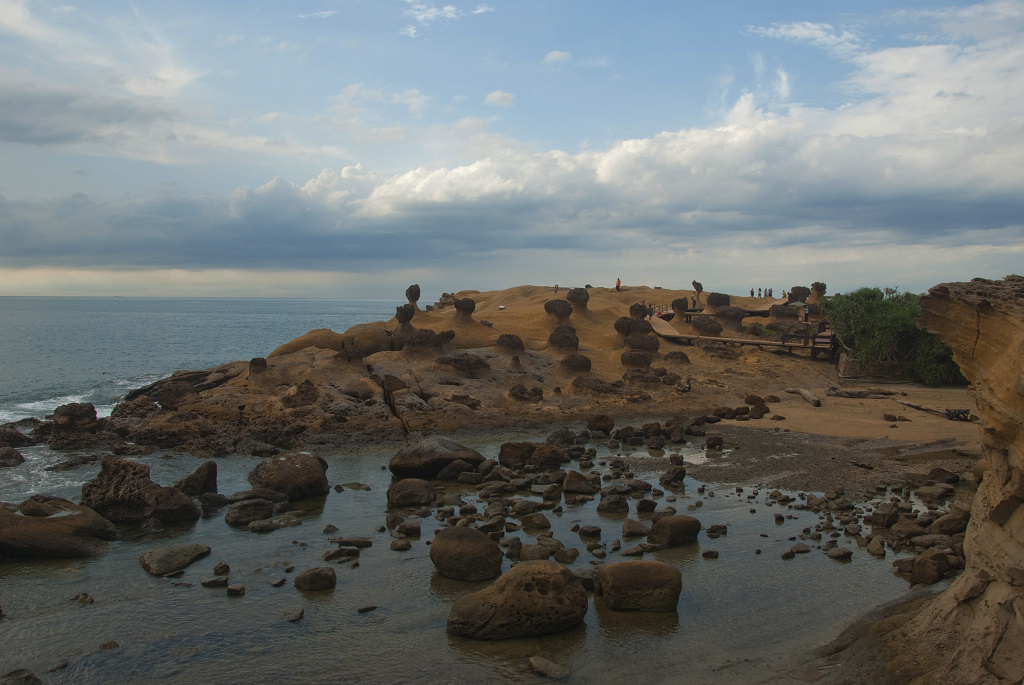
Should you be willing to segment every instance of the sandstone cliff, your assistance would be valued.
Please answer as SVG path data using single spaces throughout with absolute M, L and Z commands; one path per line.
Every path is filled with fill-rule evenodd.
M 964 546 L 967 562 L 966 571 L 932 603 L 890 637 L 888 647 L 889 667 L 919 683 L 1020 683 L 1024 677 L 1024 506 L 1024 347 L 1024 277 L 1010 276 L 1001 281 L 975 279 L 968 283 L 949 283 L 934 287 L 921 300 L 921 326 L 939 335 L 953 350 L 955 360 L 971 383 L 983 429 L 983 444 L 988 467 L 975 499 Z

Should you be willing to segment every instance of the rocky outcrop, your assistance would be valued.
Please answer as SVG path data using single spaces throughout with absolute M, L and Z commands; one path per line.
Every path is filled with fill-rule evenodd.
M 90 508 L 59 498 L 36 495 L 21 504 L 22 511 L 30 511 L 34 515 L 25 515 L 0 507 L 0 560 L 19 558 L 71 558 L 92 556 L 102 551 L 106 546 L 106 542 L 115 539 L 116 533 L 113 525 Z
M 175 488 L 161 486 L 150 479 L 150 467 L 145 464 L 114 457 L 103 459 L 101 471 L 95 478 L 83 484 L 81 504 L 91 508 L 108 520 L 117 523 L 137 524 L 152 518 L 165 523 L 190 523 L 200 519 L 200 511 L 191 498 Z
M 891 668 L 923 682 L 978 683 L 1017 683 L 1024 679 L 1024 545 L 1024 327 L 1024 277 L 1010 276 L 1001 281 L 975 279 L 968 283 L 947 283 L 932 288 L 921 300 L 920 326 L 937 334 L 949 346 L 964 376 L 971 382 L 981 422 L 984 454 L 990 466 L 975 496 L 964 542 L 966 568 L 947 590 L 889 638 L 886 652 Z
M 793 286 L 788 293 L 788 303 L 799 302 L 806 303 L 811 294 L 811 290 L 805 286 Z
M 462 445 L 449 438 L 441 436 L 430 436 L 411 446 L 398 451 L 389 461 L 389 470 L 398 478 L 408 478 L 431 479 L 436 478 L 443 469 L 453 462 L 460 460 L 477 467 L 485 460 L 480 452 Z
M 582 623 L 589 606 L 586 590 L 573 573 L 554 561 L 538 560 L 520 562 L 485 589 L 459 597 L 453 605 L 447 621 L 447 632 L 476 639 L 493 640 L 537 636 L 563 631 Z
M 325 495 L 330 491 L 326 475 L 327 465 L 325 461 L 308 453 L 298 453 L 272 458 L 257 465 L 249 475 L 247 480 L 256 488 L 264 488 L 284 494 L 292 501 Z

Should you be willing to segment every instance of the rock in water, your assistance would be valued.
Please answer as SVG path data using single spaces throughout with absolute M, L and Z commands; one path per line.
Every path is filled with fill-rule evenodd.
M 100 553 L 106 546 L 106 541 L 116 539 L 116 531 L 113 525 L 90 508 L 53 497 L 41 502 L 55 515 L 35 516 L 25 516 L 0 507 L 0 560 L 7 558 L 64 558 L 85 557 Z M 32 498 L 37 501 L 43 497 L 37 495 Z
M 308 453 L 297 453 L 274 458 L 260 463 L 249 475 L 248 480 L 255 488 L 264 488 L 284 494 L 292 501 L 310 498 L 327 494 L 330 489 L 326 474 L 326 462 Z
M 331 567 L 314 567 L 301 572 L 294 579 L 293 583 L 297 589 L 309 591 L 316 591 L 332 589 L 335 587 L 337 582 L 335 569 Z
M 488 535 L 476 529 L 462 526 L 453 526 L 442 530 L 433 540 L 430 551 L 430 558 L 438 572 L 447 577 L 459 580 L 479 581 L 494 578 L 500 574 L 503 556 L 501 549 Z
M 390 460 L 389 467 L 392 473 L 399 478 L 434 479 L 447 466 L 453 462 L 459 460 L 466 462 L 476 468 L 484 461 L 484 457 L 477 451 L 463 446 L 448 438 L 441 436 L 431 436 L 410 447 L 400 450 Z
M 485 589 L 459 597 L 454 604 L 448 618 L 447 629 L 452 634 L 478 639 L 506 639 L 542 635 L 566 630 L 582 623 L 588 609 L 588 598 L 583 586 L 573 573 L 555 561 L 521 561 Z
M 112 522 L 139 523 L 153 517 L 164 523 L 192 523 L 200 518 L 201 512 L 189 496 L 174 488 L 160 486 L 150 479 L 150 466 L 144 464 L 114 457 L 103 459 L 101 471 L 95 478 L 83 484 L 81 502 Z
M 139 558 L 140 563 L 146 571 L 153 575 L 162 576 L 181 570 L 198 560 L 210 554 L 211 548 L 206 545 L 192 544 L 172 545 L 148 552 Z
M 648 542 L 659 545 L 678 546 L 695 542 L 701 529 L 701 523 L 695 518 L 683 515 L 672 515 L 663 517 L 653 524 L 647 536 Z
M 677 605 L 682 586 L 682 577 L 680 571 L 666 563 L 652 560 L 633 560 L 606 565 L 599 568 L 594 580 L 595 593 L 603 596 L 613 610 L 635 611 L 671 612 L 676 610 Z
M 567 678 L 570 674 L 569 669 L 562 665 L 540 656 L 535 656 L 530 658 L 530 664 L 532 669 L 538 674 L 549 678 L 558 679 Z

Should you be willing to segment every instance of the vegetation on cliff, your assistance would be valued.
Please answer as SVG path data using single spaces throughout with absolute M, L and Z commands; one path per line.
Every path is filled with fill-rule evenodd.
M 918 295 L 901 292 L 896 288 L 878 289 L 865 287 L 849 293 L 823 298 L 821 303 L 841 345 L 860 368 L 875 362 L 884 362 L 896 365 L 910 379 L 930 386 L 951 385 L 963 385 L 968 383 L 953 360 L 950 348 L 935 335 L 917 327 L 916 321 L 921 312 Z

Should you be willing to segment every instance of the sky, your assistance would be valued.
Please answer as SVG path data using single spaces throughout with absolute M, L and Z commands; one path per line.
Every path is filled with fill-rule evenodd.
M 520 285 L 644 285 L 678 290 L 698 279 L 706 290 L 735 293 L 825 282 L 831 294 L 869 285 L 921 293 L 937 283 L 1020 274 L 1024 256 L 1024 0 L 982 2 L 746 0 L 728 2 L 573 0 L 498 0 L 440 3 L 412 0 L 113 1 L 0 0 L 0 295 L 268 296 L 402 299 L 407 285 L 419 283 L 428 302 L 445 292 L 500 289 Z

